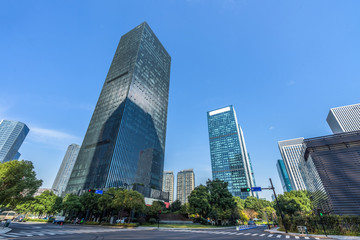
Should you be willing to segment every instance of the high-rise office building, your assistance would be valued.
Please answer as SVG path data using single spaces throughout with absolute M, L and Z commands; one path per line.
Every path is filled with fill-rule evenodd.
M 65 191 L 68 182 L 77 157 L 79 153 L 80 147 L 79 145 L 75 144 L 71 144 L 67 149 L 66 153 L 64 157 L 56 177 L 52 186 L 52 189 L 56 195 L 61 196 L 62 196 Z
M 321 210 L 324 213 L 343 215 L 360 215 L 360 130 L 350 132 L 320 137 L 305 139 L 302 153 L 303 153 L 300 167 L 306 187 L 312 196 L 315 209 Z
M 292 187 L 291 184 L 286 168 L 283 160 L 279 159 L 278 161 L 277 159 L 277 164 L 276 164 L 279 176 L 282 184 L 283 190 L 284 192 L 288 192 L 292 191 Z
M 240 196 L 243 200 L 249 196 L 256 196 L 256 194 L 252 192 L 241 192 L 241 188 L 255 187 L 254 178 L 252 172 L 252 168 L 247 151 L 241 127 L 239 126 L 234 108 L 231 105 L 226 107 L 211 111 L 210 110 L 207 114 L 210 148 L 212 175 L 213 180 L 218 179 L 227 182 L 229 191 L 235 196 Z
M 185 169 L 187 170 L 180 171 L 177 175 L 177 200 L 178 200 L 183 204 L 188 202 L 188 198 L 192 191 L 194 190 L 195 186 L 195 176 L 193 170 L 194 169 Z
M 102 189 L 113 187 L 127 186 L 137 183 L 150 188 L 161 190 L 163 172 L 167 118 L 171 57 L 167 52 L 146 22 L 144 22 L 129 32 L 122 36 L 116 51 L 92 117 L 69 181 L 66 191 L 80 194 L 89 188 Z
M 335 108 L 331 108 L 327 117 L 327 122 L 331 129 L 334 134 L 339 133 L 347 132 L 356 131 L 360 130 L 360 104 L 352 104 L 354 105 L 349 105 Z
M 291 183 L 292 189 L 293 190 L 306 190 L 302 176 L 300 172 L 299 165 L 301 159 L 302 149 L 303 142 L 304 138 L 295 138 L 297 139 L 293 139 L 281 141 L 278 142 L 278 146 L 288 174 Z
M 20 154 L 18 151 L 22 144 L 25 138 L 29 132 L 29 128 L 23 123 L 18 121 L 2 120 L 0 123 L 0 162 L 5 162 L 13 160 L 19 160 Z
M 169 194 L 169 201 L 171 204 L 174 200 L 174 176 L 173 171 L 164 171 L 163 178 L 163 182 L 162 191 L 164 192 L 168 192 Z

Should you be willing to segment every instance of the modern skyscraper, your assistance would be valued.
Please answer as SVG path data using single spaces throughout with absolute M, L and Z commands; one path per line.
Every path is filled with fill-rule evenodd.
M 67 184 L 68 182 L 76 160 L 80 150 L 80 146 L 76 144 L 71 144 L 67 149 L 66 153 L 64 157 L 56 177 L 52 186 L 52 189 L 56 195 L 61 196 L 62 196 L 66 189 Z
M 339 133 L 347 132 L 356 131 L 360 130 L 360 104 L 352 104 L 354 105 L 349 105 L 335 108 L 331 108 L 327 117 L 327 121 L 331 129 L 334 134 Z
M 179 201 L 183 204 L 188 202 L 188 198 L 192 191 L 194 190 L 195 186 L 195 176 L 193 170 L 194 169 L 186 169 L 182 171 L 180 171 L 177 175 L 177 200 L 181 200 Z
M 279 159 L 278 161 L 277 159 L 277 164 L 276 164 L 280 179 L 282 184 L 283 190 L 285 192 L 290 192 L 292 189 L 291 183 L 289 177 L 283 160 Z
M 251 164 L 248 155 L 242 130 L 238 123 L 235 111 L 232 105 L 226 107 L 211 111 L 210 110 L 207 114 L 210 148 L 212 172 L 213 180 L 218 179 L 227 182 L 229 191 L 235 196 L 240 196 L 243 200 L 249 196 L 257 196 L 252 192 L 241 192 L 241 188 L 253 187 L 255 186 L 251 168 Z
M 174 200 L 174 176 L 173 171 L 164 171 L 163 178 L 163 182 L 162 191 L 164 192 L 168 192 L 169 194 L 169 201 L 171 204 Z
M 306 190 L 302 176 L 299 169 L 299 164 L 301 159 L 302 149 L 303 142 L 304 138 L 298 138 L 294 139 L 281 141 L 278 142 L 278 146 L 288 174 L 291 183 L 292 189 L 293 190 Z
M 315 209 L 319 209 L 324 213 L 343 215 L 360 215 L 360 130 L 350 132 L 308 139 L 304 139 L 303 153 L 300 167 L 306 187 L 312 196 Z
M 18 151 L 22 144 L 29 131 L 29 129 L 24 123 L 17 121 L 2 120 L 0 123 L 0 162 L 5 162 L 13 160 L 19 160 L 20 154 Z
M 66 191 L 80 194 L 88 188 L 105 189 L 138 183 L 151 188 L 161 190 L 162 186 L 167 118 L 171 58 L 151 29 L 148 24 L 144 22 L 129 32 L 122 36 L 111 65 L 101 92 L 72 173 Z

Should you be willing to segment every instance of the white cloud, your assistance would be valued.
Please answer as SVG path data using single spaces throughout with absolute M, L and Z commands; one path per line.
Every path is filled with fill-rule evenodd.
M 74 136 L 65 132 L 60 131 L 51 129 L 40 128 L 36 127 L 30 127 L 29 126 L 30 130 L 29 134 L 27 138 L 30 142 L 42 143 L 40 144 L 49 145 L 55 147 L 62 148 L 73 143 L 78 143 L 78 145 L 80 141 L 80 137 Z

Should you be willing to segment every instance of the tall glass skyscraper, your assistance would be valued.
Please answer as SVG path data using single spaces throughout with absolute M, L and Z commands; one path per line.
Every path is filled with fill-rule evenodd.
M 297 139 L 293 139 L 281 141 L 278 142 L 278 146 L 282 157 L 291 183 L 292 189 L 293 190 L 306 190 L 306 186 L 305 185 L 299 168 L 299 164 L 302 156 L 302 150 L 304 138 L 295 138 Z
M 290 181 L 285 165 L 283 160 L 279 159 L 278 161 L 277 159 L 277 164 L 276 164 L 279 176 L 282 184 L 283 190 L 284 192 L 288 192 L 292 191 L 291 181 Z
M 67 149 L 66 153 L 63 160 L 56 177 L 52 186 L 52 189 L 56 195 L 61 196 L 62 196 L 65 191 L 68 182 L 76 160 L 79 153 L 80 147 L 79 145 L 75 144 L 71 144 Z
M 126 186 L 136 183 L 143 184 L 144 186 L 161 190 L 163 173 L 167 116 L 171 58 L 151 29 L 148 24 L 144 22 L 129 32 L 122 36 L 116 51 L 83 142 L 69 181 L 66 192 L 80 193 L 89 188 L 104 189 L 112 187 Z
M 29 132 L 29 128 L 23 123 L 18 121 L 2 120 L 0 123 L 0 162 L 5 162 L 13 160 L 19 160 L 20 154 L 18 151 L 22 144 L 25 138 Z
M 244 139 L 242 130 L 238 123 L 235 111 L 232 105 L 212 111 L 207 112 L 210 148 L 212 171 L 212 178 L 222 180 L 228 183 L 228 190 L 235 196 L 240 196 L 243 200 L 249 196 L 257 196 L 252 192 L 241 192 L 241 188 L 253 187 L 255 186 L 251 166 Z

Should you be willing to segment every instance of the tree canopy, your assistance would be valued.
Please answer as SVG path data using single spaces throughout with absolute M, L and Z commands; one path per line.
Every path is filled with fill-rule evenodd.
M 34 194 L 38 188 L 42 185 L 42 180 L 37 180 L 36 175 L 32 162 L 23 160 L 21 161 L 14 160 L 4 163 L 0 163 L 0 202 L 3 206 L 7 206 L 11 208 L 15 208 L 19 204 L 23 203 L 32 199 Z
M 308 215 L 312 212 L 313 206 L 308 192 L 304 190 L 305 191 L 297 191 L 285 192 L 283 195 L 279 195 L 278 198 L 279 204 L 281 209 L 285 215 Z M 278 211 L 277 206 L 276 209 Z

